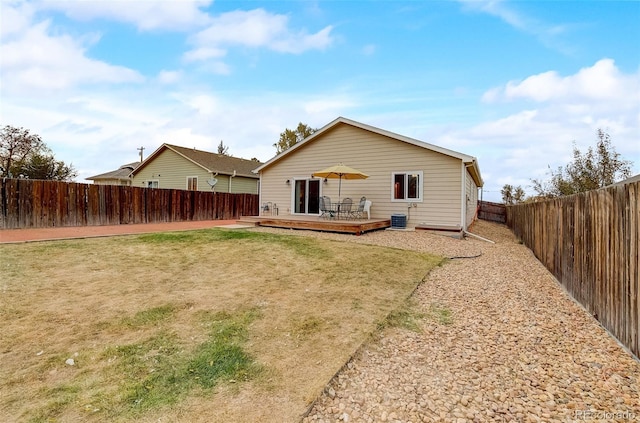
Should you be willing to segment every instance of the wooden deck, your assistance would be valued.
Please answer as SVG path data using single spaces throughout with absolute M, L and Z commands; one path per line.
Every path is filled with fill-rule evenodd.
M 327 219 L 317 217 L 301 216 L 247 216 L 239 219 L 238 223 L 270 227 L 307 230 L 334 232 L 360 235 L 365 232 L 387 228 L 391 226 L 391 219 L 367 219 L 349 220 Z

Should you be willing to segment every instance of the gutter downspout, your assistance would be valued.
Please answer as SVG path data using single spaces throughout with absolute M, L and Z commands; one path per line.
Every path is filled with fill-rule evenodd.
M 229 178 L 228 189 L 228 193 L 231 193 L 232 177 L 233 179 L 236 175 L 236 170 L 234 170 L 232 176 L 231 174 Z
M 262 175 L 263 177 L 262 171 L 258 172 L 259 177 L 258 182 L 258 197 L 259 195 L 258 201 L 258 205 L 259 207 L 258 212 L 258 216 L 260 216 L 262 212 L 262 198 L 263 200 L 262 191 L 262 185 L 263 187 L 262 180 Z
M 489 243 L 495 244 L 495 242 L 491 240 L 484 238 L 475 234 L 469 232 L 465 230 L 463 230 L 463 232 L 465 235 L 470 236 Z
M 463 232 L 467 230 L 466 223 L 466 204 L 465 200 L 466 196 L 466 177 L 465 173 L 466 169 L 466 165 L 463 160 L 462 162 L 461 171 L 461 227 Z
M 463 185 L 464 187 L 463 192 L 464 190 L 463 197 L 463 205 L 464 211 L 465 209 L 463 220 L 464 218 L 463 227 L 463 232 L 466 232 L 467 227 L 466 224 L 466 214 L 467 210 L 466 201 L 467 196 L 466 193 L 466 170 L 471 167 L 473 167 L 473 162 L 462 165 L 464 166 L 463 167 L 463 177 L 464 181 Z M 479 205 L 476 197 L 476 205 L 475 209 L 476 211 L 474 217 L 474 221 L 477 214 Z M 476 189 L 476 195 L 477 197 L 477 187 Z M 474 182 L 473 180 L 474 184 L 475 186 L 475 180 Z

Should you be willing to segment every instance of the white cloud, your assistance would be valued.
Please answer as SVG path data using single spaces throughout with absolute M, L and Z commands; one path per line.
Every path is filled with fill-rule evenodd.
M 136 71 L 120 66 L 116 66 L 86 57 L 85 53 L 88 46 L 100 39 L 96 34 L 88 34 L 82 37 L 75 37 L 60 33 L 52 34 L 51 21 L 47 20 L 28 26 L 24 22 L 20 23 L 20 31 L 2 39 L 0 46 L 1 65 L 0 74 L 3 81 L 2 91 L 20 92 L 36 90 L 56 90 L 67 89 L 82 84 L 142 82 L 144 78 Z M 18 14 L 16 18 L 31 19 L 30 11 L 3 6 L 3 13 L 10 10 L 10 14 Z
M 164 142 L 190 148 L 200 149 L 206 151 L 215 151 L 211 149 L 211 137 L 202 134 L 194 133 L 192 128 L 188 127 L 182 127 L 169 130 L 163 133 L 162 136 L 155 139 L 155 144 L 159 145 Z
M 508 82 L 505 87 L 493 89 L 486 93 L 483 100 L 488 101 L 524 99 L 528 99 L 538 102 L 573 100 L 579 99 L 586 100 L 630 100 L 634 104 L 640 97 L 637 90 L 639 80 L 638 75 L 623 75 L 615 65 L 614 61 L 610 59 L 602 59 L 590 67 L 583 68 L 576 74 L 564 77 L 554 71 L 550 71 L 531 76 L 520 82 L 514 81 Z
M 343 96 L 343 98 L 337 98 L 332 96 L 331 98 L 326 98 L 304 102 L 302 106 L 307 114 L 312 115 L 323 113 L 332 115 L 335 118 L 340 111 L 344 112 L 347 109 L 356 106 L 350 98 Z
M 163 70 L 158 73 L 157 79 L 160 84 L 173 84 L 181 80 L 183 76 L 182 71 L 171 71 Z
M 568 32 L 572 25 L 565 24 L 549 24 L 542 21 L 517 9 L 514 2 L 503 0 L 457 0 L 463 5 L 466 10 L 484 13 L 495 17 L 521 32 L 532 35 L 544 45 L 562 51 L 568 51 L 568 48 L 561 43 L 560 38 Z
M 256 9 L 248 11 L 235 11 L 222 14 L 211 20 L 211 24 L 205 29 L 194 35 L 191 41 L 195 48 L 185 54 L 185 60 L 201 60 L 213 57 L 220 57 L 226 46 L 238 45 L 253 48 L 266 48 L 277 52 L 297 54 L 314 49 L 323 50 L 332 44 L 333 40 L 331 36 L 332 27 L 328 26 L 313 34 L 308 34 L 304 29 L 294 33 L 289 27 L 289 17 L 285 15 L 271 14 L 262 9 Z
M 595 145 L 597 128 L 602 129 L 610 135 L 617 152 L 624 158 L 635 162 L 635 169 L 640 170 L 640 143 L 638 137 L 640 128 L 640 73 L 627 74 L 619 70 L 611 59 L 603 59 L 591 66 L 578 70 L 575 74 L 563 76 L 554 71 L 533 75 L 521 81 L 511 81 L 500 87 L 495 87 L 484 94 L 483 99 L 489 107 L 510 107 L 509 111 L 500 118 L 489 120 L 468 128 L 442 131 L 435 143 L 478 157 L 488 190 L 497 195 L 493 200 L 500 200 L 499 189 L 504 183 L 521 184 L 525 189 L 531 185 L 530 179 L 537 178 L 547 179 L 548 167 L 553 169 L 571 162 L 574 141 L 581 152 Z M 535 103 L 535 108 L 531 108 L 531 102 Z
M 34 11 L 30 4 L 22 1 L 10 1 L 0 3 L 0 40 L 4 39 L 13 34 L 18 34 L 29 27 Z
M 213 115 L 222 111 L 219 106 L 219 102 L 214 96 L 205 94 L 197 94 L 192 96 L 185 98 L 184 102 L 186 104 L 200 115 Z
M 202 47 L 186 52 L 183 56 L 183 60 L 187 62 L 201 61 L 210 59 L 215 58 L 220 58 L 225 56 L 227 52 L 223 49 L 219 48 Z
M 186 31 L 206 25 L 210 17 L 201 9 L 211 4 L 211 0 L 139 0 L 135 1 L 123 0 L 108 0 L 104 1 L 86 0 L 42 0 L 36 3 L 41 9 L 55 10 L 63 12 L 70 18 L 75 20 L 86 21 L 103 18 L 133 24 L 140 30 L 173 30 Z
M 231 67 L 224 62 L 220 61 L 210 61 L 205 63 L 198 66 L 198 70 L 201 71 L 210 73 L 218 75 L 231 75 Z
M 483 12 L 499 18 L 508 24 L 518 29 L 525 30 L 530 25 L 523 15 L 519 14 L 514 10 L 509 8 L 504 0 L 457 0 L 464 5 L 470 10 L 475 10 Z

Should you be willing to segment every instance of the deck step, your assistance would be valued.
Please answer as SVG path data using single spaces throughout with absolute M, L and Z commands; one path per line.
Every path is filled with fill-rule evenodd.
M 244 225 L 259 226 L 260 221 L 259 218 L 249 217 L 240 217 L 242 218 L 236 220 L 236 223 L 239 224 Z
M 236 220 L 238 224 L 279 228 L 322 231 L 344 233 L 358 235 L 370 231 L 387 228 L 391 226 L 390 219 L 343 220 L 321 219 L 316 216 L 311 217 L 287 216 L 243 216 Z

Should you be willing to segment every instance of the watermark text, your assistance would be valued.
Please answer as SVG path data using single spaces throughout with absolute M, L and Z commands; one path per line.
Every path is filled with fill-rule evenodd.
M 574 413 L 574 418 L 577 420 L 587 421 L 594 420 L 598 420 L 600 421 L 605 420 L 619 421 L 623 420 L 634 421 L 637 416 L 633 411 L 611 411 L 589 410 L 576 410 Z

